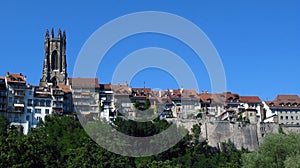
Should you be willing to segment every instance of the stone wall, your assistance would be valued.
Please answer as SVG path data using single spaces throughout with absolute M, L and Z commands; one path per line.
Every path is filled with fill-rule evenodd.
M 214 122 L 206 122 L 202 123 L 202 134 L 203 138 L 207 138 L 209 145 L 213 147 L 219 148 L 221 142 L 228 142 L 229 140 L 235 145 L 237 149 L 247 148 L 248 150 L 253 151 L 258 149 L 257 125 L 255 124 L 250 124 L 243 126 L 243 125 L 239 123 L 221 122 L 216 121 Z
M 279 125 L 275 123 L 264 123 L 252 124 L 232 123 L 228 121 L 220 121 L 198 120 L 194 119 L 188 120 L 180 120 L 174 119 L 170 122 L 176 123 L 179 125 L 183 126 L 190 131 L 194 124 L 201 124 L 201 133 L 202 139 L 207 139 L 209 145 L 217 149 L 220 149 L 220 144 L 223 142 L 228 142 L 229 140 L 234 144 L 237 149 L 247 148 L 250 151 L 254 151 L 258 149 L 260 143 L 262 143 L 265 137 L 269 134 L 274 133 L 278 133 Z M 300 126 L 286 126 L 282 125 L 281 127 L 285 133 L 293 132 L 300 133 Z
M 251 151 L 257 150 L 258 148 L 258 144 L 257 125 L 255 124 L 249 124 L 245 126 L 243 126 L 240 124 L 236 123 L 234 124 L 227 121 L 226 122 L 212 121 L 208 121 L 188 120 L 179 120 L 176 124 L 183 126 L 190 131 L 194 124 L 201 124 L 201 133 L 202 139 L 206 139 L 208 140 L 208 144 L 213 147 L 219 149 L 220 147 L 221 142 L 227 142 L 230 140 L 237 148 L 238 149 L 242 149 L 242 147 L 246 148 Z M 175 122 L 177 121 L 173 121 L 171 122 Z

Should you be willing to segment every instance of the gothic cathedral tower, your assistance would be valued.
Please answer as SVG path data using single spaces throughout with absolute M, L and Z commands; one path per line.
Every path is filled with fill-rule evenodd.
M 51 35 L 50 37 L 49 32 L 47 28 L 45 38 L 44 44 L 44 48 L 45 52 L 44 56 L 43 73 L 42 77 L 40 80 L 40 86 L 46 87 L 52 84 L 54 87 L 58 84 L 66 84 L 67 78 L 67 73 L 66 52 L 66 32 L 64 31 L 62 35 L 60 28 L 58 31 L 58 35 L 56 39 L 56 37 L 54 37 L 54 31 L 52 27 Z

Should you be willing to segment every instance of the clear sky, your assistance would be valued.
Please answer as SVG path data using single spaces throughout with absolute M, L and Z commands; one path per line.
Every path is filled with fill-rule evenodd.
M 0 14 L 1 22 L 0 32 L 1 36 L 0 45 L 1 55 L 0 75 L 4 76 L 7 71 L 15 73 L 24 73 L 27 77 L 28 83 L 37 85 L 41 76 L 44 52 L 43 45 L 45 30 L 54 27 L 57 31 L 58 27 L 67 31 L 67 54 L 68 72 L 71 76 L 76 58 L 82 46 L 92 33 L 105 23 L 120 16 L 133 12 L 148 11 L 158 11 L 169 12 L 185 18 L 193 22 L 205 32 L 215 46 L 223 62 L 227 80 L 227 90 L 245 95 L 257 95 L 264 99 L 273 99 L 278 93 L 291 93 L 300 94 L 300 1 L 296 0 L 279 1 L 273 0 L 249 0 L 245 1 L 235 0 L 220 1 L 212 0 L 207 1 L 193 0 L 186 1 L 180 0 L 164 1 L 158 0 L 104 1 L 98 0 L 90 2 L 80 1 L 22 1 L 9 0 L 0 2 L 1 6 Z M 136 50 L 146 47 L 158 47 L 165 48 L 181 56 L 190 66 L 197 78 L 200 90 L 210 90 L 210 82 L 205 68 L 200 60 L 195 59 L 194 53 L 184 44 L 170 37 L 154 34 L 141 34 L 122 40 L 109 51 L 101 64 L 97 74 L 101 83 L 109 82 L 114 68 L 123 57 Z M 174 79 L 166 72 L 156 69 L 147 69 L 137 74 L 131 82 L 131 86 L 142 87 L 145 81 L 147 87 L 167 89 L 178 87 Z M 169 61 L 163 59 L 159 61 Z

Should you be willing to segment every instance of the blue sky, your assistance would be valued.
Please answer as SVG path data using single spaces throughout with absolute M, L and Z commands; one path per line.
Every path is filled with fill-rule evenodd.
M 158 11 L 169 12 L 185 18 L 193 22 L 205 32 L 218 51 L 224 65 L 227 81 L 227 90 L 245 95 L 258 95 L 263 99 L 272 99 L 279 93 L 300 94 L 300 4 L 299 0 L 275 1 L 265 0 L 237 1 L 239 0 L 217 1 L 213 0 L 207 1 L 192 0 L 188 1 L 177 0 L 167 1 L 156 0 L 108 1 L 102 2 L 98 0 L 86 2 L 68 1 L 1 1 L 1 9 L 0 13 L 1 23 L 0 31 L 2 40 L 0 41 L 1 57 L 0 75 L 4 76 L 7 71 L 17 73 L 21 72 L 26 75 L 30 84 L 38 84 L 42 72 L 43 56 L 43 43 L 45 30 L 54 27 L 57 31 L 58 27 L 67 31 L 67 59 L 69 76 L 71 75 L 76 58 L 82 46 L 92 33 L 104 24 L 116 18 L 129 13 L 145 11 Z M 108 52 L 100 65 L 97 75 L 102 83 L 109 82 L 113 71 L 118 62 L 131 52 L 146 47 L 158 47 L 165 48 L 180 55 L 190 66 L 197 78 L 200 90 L 210 90 L 210 82 L 206 70 L 201 61 L 197 58 L 190 48 L 177 40 L 166 36 L 154 34 L 143 34 L 130 37 L 121 41 Z M 147 69 L 137 74 L 131 82 L 131 86 L 142 87 L 145 81 L 148 87 L 165 89 L 178 87 L 173 77 L 166 72 L 156 69 Z

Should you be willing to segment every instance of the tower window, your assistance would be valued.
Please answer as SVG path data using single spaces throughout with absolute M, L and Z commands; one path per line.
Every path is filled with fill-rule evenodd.
M 51 59 L 51 66 L 52 70 L 57 70 L 58 68 L 58 55 L 56 50 L 52 52 Z

